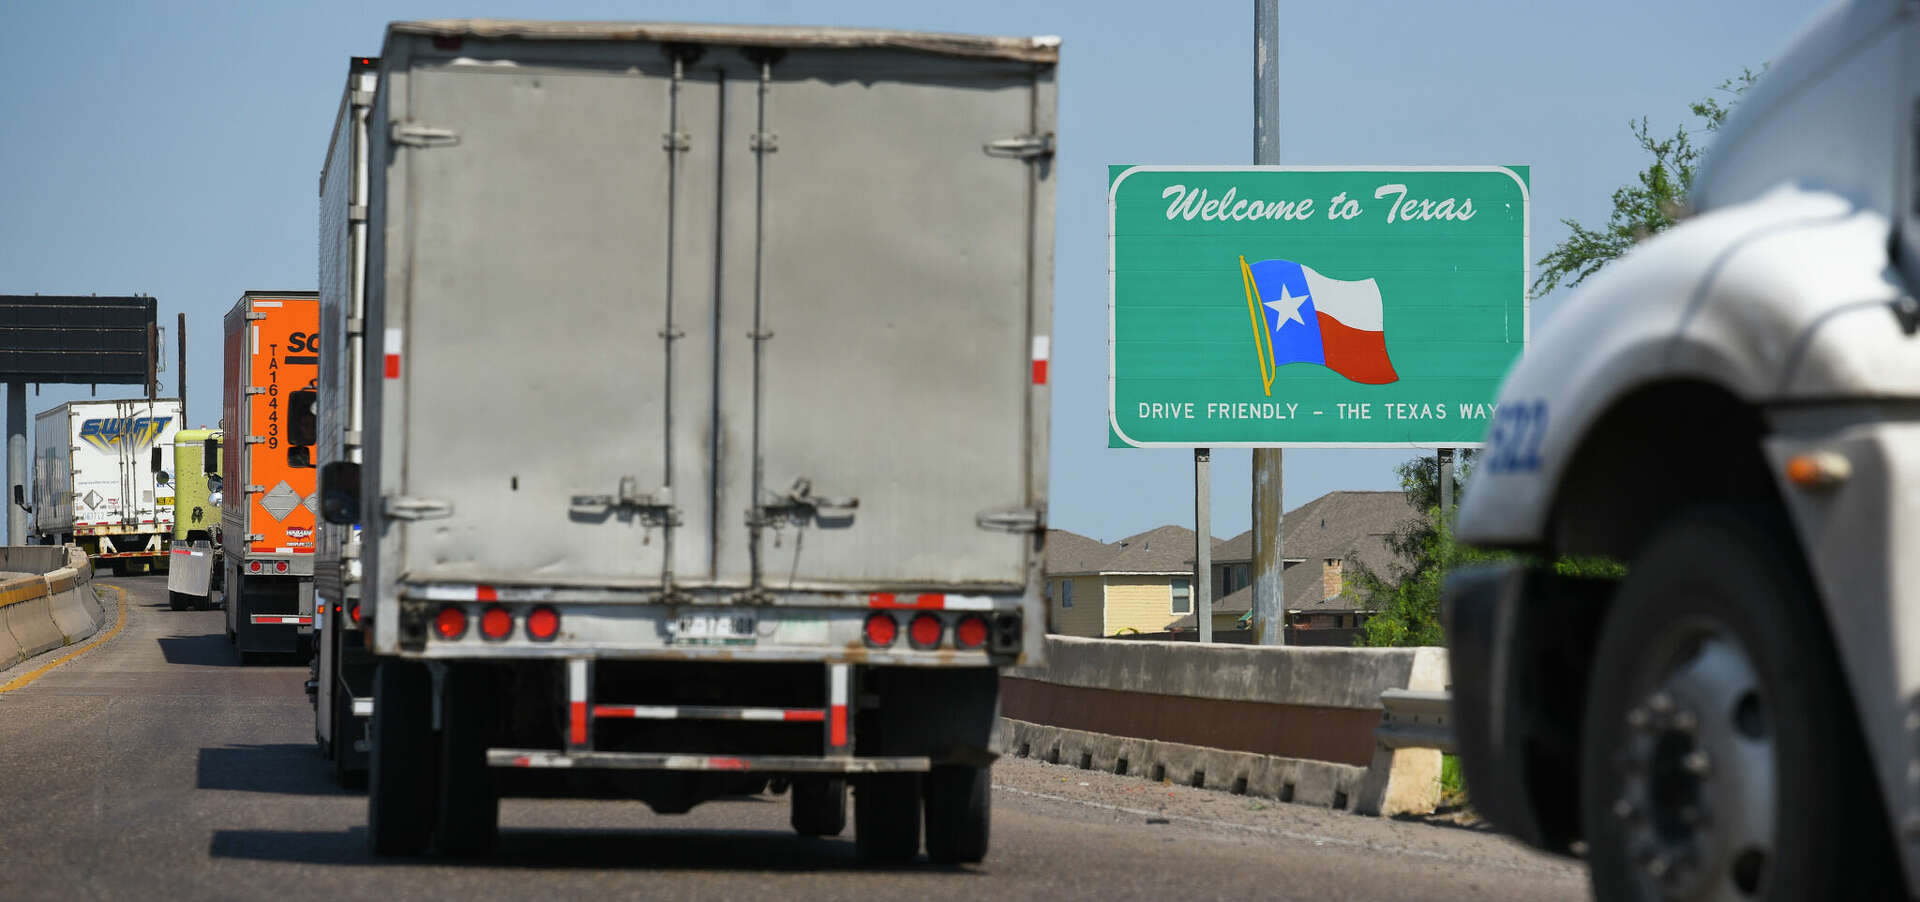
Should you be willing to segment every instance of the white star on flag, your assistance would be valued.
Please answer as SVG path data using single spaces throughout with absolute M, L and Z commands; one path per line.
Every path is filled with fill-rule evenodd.
M 1274 310 L 1283 320 L 1288 319 L 1304 325 L 1304 320 L 1301 315 L 1300 308 L 1311 299 L 1311 294 L 1304 294 L 1297 297 L 1291 295 L 1284 283 L 1281 288 L 1281 294 L 1279 299 L 1272 301 L 1268 301 L 1265 305 Z

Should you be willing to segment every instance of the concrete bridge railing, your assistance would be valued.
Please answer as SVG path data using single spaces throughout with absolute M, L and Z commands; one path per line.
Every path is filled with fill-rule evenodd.
M 1015 671 L 1002 680 L 1003 743 L 1009 753 L 1159 780 L 1382 815 L 1432 812 L 1439 798 L 1440 751 L 1430 747 L 1391 747 L 1375 736 L 1383 717 L 1382 694 L 1391 690 L 1439 691 L 1448 688 L 1447 650 L 1439 648 L 1385 649 L 1251 646 L 1050 637 L 1048 666 Z

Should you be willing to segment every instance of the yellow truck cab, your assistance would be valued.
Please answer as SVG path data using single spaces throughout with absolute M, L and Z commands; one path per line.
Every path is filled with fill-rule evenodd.
M 212 609 L 212 591 L 219 587 L 220 548 L 218 538 L 221 520 L 220 429 L 190 429 L 178 431 L 173 443 L 173 460 L 177 471 L 172 476 L 174 519 L 170 544 L 169 605 L 173 609 Z

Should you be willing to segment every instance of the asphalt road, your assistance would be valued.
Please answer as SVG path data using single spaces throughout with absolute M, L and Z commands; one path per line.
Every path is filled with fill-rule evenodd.
M 1584 871 L 1576 864 L 1535 855 L 1489 833 L 1455 826 L 1371 818 L 1018 760 L 995 766 L 993 852 L 982 866 L 871 868 L 855 860 L 851 838 L 802 839 L 788 831 L 785 797 L 766 796 L 707 804 L 684 816 L 662 817 L 633 802 L 510 799 L 503 803 L 500 847 L 484 861 L 374 860 L 365 848 L 365 796 L 337 789 L 314 747 L 303 665 L 241 668 L 224 638 L 221 612 L 168 612 L 163 577 L 96 582 L 126 588 L 128 624 L 116 638 L 0 697 L 0 894 L 9 899 L 539 899 L 589 897 L 912 899 L 1544 899 L 1585 897 Z M 7 672 L 11 680 L 65 654 L 63 650 Z

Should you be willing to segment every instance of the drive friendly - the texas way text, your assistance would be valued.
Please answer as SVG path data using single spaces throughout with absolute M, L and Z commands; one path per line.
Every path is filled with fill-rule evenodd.
M 1451 414 L 1446 403 L 1376 402 L 1335 402 L 1331 410 L 1317 409 L 1302 411 L 1298 402 L 1189 402 L 1161 403 L 1139 402 L 1138 417 L 1144 420 L 1200 419 L 1253 419 L 1286 420 L 1331 414 L 1342 420 L 1368 420 L 1377 418 L 1395 420 L 1447 420 L 1451 415 L 1460 419 L 1487 420 L 1497 411 L 1497 403 L 1456 403 Z

